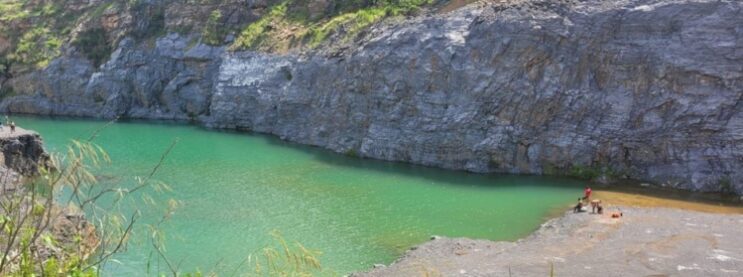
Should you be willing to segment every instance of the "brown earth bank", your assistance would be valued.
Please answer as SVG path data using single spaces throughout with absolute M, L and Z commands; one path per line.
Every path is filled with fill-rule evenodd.
M 352 274 L 357 277 L 364 276 L 741 276 L 743 272 L 743 242 L 739 239 L 743 233 L 743 207 L 676 200 L 612 191 L 598 191 L 593 195 L 606 203 L 606 211 L 601 215 L 584 212 L 580 213 L 566 212 L 561 216 L 548 221 L 529 237 L 515 242 L 499 242 L 461 238 L 446 238 L 434 237 L 431 241 L 410 250 L 390 266 L 378 266 L 369 272 Z M 612 215 L 622 213 L 622 217 L 612 219 Z
M 731 199 L 730 195 L 690 193 L 672 189 L 663 190 L 635 188 L 631 187 L 614 187 L 616 188 L 595 191 L 593 195 L 595 199 L 599 199 L 606 203 L 618 206 L 629 206 L 647 208 L 672 208 L 700 212 L 724 214 L 743 214 L 743 206 L 740 199 Z

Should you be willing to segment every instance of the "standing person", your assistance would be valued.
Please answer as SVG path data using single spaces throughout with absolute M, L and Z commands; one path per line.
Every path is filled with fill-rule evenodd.
M 598 212 L 600 215 L 602 212 L 603 208 L 601 205 L 601 200 L 597 199 L 591 201 L 591 213 L 595 213 L 594 214 Z
M 587 201 L 589 200 L 592 193 L 592 189 L 591 188 L 587 186 L 584 191 L 584 197 L 583 199 Z
M 15 131 L 16 126 L 14 122 L 11 121 L 10 124 L 11 133 L 14 133 Z

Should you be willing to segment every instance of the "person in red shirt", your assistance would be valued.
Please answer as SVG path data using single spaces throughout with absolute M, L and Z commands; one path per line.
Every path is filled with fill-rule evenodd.
M 586 187 L 584 191 L 584 198 L 582 199 L 586 200 L 589 200 L 592 192 L 592 189 L 590 187 Z

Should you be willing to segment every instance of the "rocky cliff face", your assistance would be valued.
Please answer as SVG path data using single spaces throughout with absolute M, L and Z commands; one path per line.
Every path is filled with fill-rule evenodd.
M 324 147 L 339 152 L 380 159 L 481 172 L 577 175 L 585 177 L 627 177 L 691 190 L 743 192 L 743 82 L 743 3 L 736 1 L 684 0 L 589 1 L 510 1 L 474 4 L 447 14 L 430 15 L 378 24 L 357 40 L 330 49 L 297 54 L 278 55 L 254 52 L 229 52 L 225 48 L 196 44 L 186 35 L 171 34 L 158 39 L 152 48 L 123 38 L 109 60 L 98 69 L 73 52 L 56 59 L 45 69 L 9 79 L 17 95 L 3 99 L 0 109 L 7 112 L 105 117 L 125 117 L 190 120 L 211 127 L 250 130 L 275 134 L 287 140 Z

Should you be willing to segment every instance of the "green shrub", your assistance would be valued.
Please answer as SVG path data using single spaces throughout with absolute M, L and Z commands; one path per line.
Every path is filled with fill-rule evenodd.
M 3 76 L 4 76 L 8 73 L 9 69 L 9 60 L 4 56 L 0 56 L 0 77 Z
M 165 16 L 164 7 L 162 6 L 152 4 L 142 1 L 137 1 L 131 8 L 132 13 L 136 15 L 137 18 L 148 19 L 144 24 L 144 28 L 138 28 L 132 32 L 132 36 L 140 40 L 144 40 L 161 36 L 165 33 Z
M 595 166 L 572 165 L 569 169 L 564 175 L 576 178 L 591 180 L 601 177 L 603 177 L 613 180 L 620 179 L 628 173 L 622 170 L 617 170 L 612 168 L 608 166 Z M 545 170 L 545 174 L 552 174 L 554 173 L 549 173 Z M 555 171 L 552 172 L 557 172 L 555 169 L 550 169 Z
M 590 180 L 598 177 L 601 175 L 601 171 L 596 168 L 590 166 L 574 165 L 569 169 L 568 176 L 574 177 L 577 178 Z
M 360 156 L 359 155 L 356 149 L 352 148 L 348 150 L 345 153 L 346 156 L 352 157 L 356 158 Z
M 220 45 L 223 41 L 224 35 L 224 31 L 220 27 L 220 21 L 222 18 L 222 13 L 218 10 L 214 10 L 210 15 L 208 20 L 203 29 L 202 34 L 203 42 L 210 45 Z
M 546 175 L 560 175 L 560 171 L 558 167 L 551 163 L 544 163 L 542 167 L 542 173 Z
M 719 182 L 718 180 L 719 191 L 724 194 L 730 194 L 734 192 L 734 189 L 731 181 L 729 177 L 725 175 L 725 177 L 720 178 Z
M 43 27 L 41 28 L 35 28 L 27 32 L 21 37 L 14 54 L 15 60 L 28 65 L 33 65 L 38 68 L 45 68 L 51 60 L 59 55 L 62 42 L 58 37 L 47 28 Z
M 21 20 L 26 18 L 30 16 L 30 12 L 23 8 L 23 1 L 13 0 L 4 0 L 0 2 L 0 21 L 6 21 Z
M 114 2 L 108 2 L 97 6 L 90 12 L 88 17 L 92 19 L 99 19 L 104 13 L 107 10 L 113 6 Z
M 331 34 L 343 28 L 347 31 L 344 35 L 346 39 L 352 38 L 366 28 L 386 17 L 393 16 L 407 15 L 417 11 L 423 6 L 432 4 L 434 0 L 384 0 L 380 1 L 375 1 L 374 5 L 362 8 L 352 12 L 349 12 L 333 17 L 329 21 L 313 26 L 308 34 L 307 39 L 311 47 L 315 47 L 325 40 Z
M 97 67 L 109 57 L 112 51 L 112 47 L 108 41 L 105 29 L 99 27 L 99 28 L 90 29 L 84 32 L 80 33 L 72 44 L 76 47 Z
M 347 37 L 356 34 L 361 30 L 384 18 L 387 14 L 387 10 L 383 8 L 378 8 L 373 8 L 363 9 L 356 12 L 340 15 L 323 24 L 313 27 L 309 33 L 307 38 L 310 46 L 315 47 L 325 40 L 328 36 L 339 29 L 343 26 L 348 26 Z
M 283 18 L 286 14 L 288 0 L 278 5 L 273 6 L 267 14 L 257 21 L 251 24 L 243 30 L 233 44 L 232 49 L 249 49 L 255 46 L 266 32 L 269 25 L 275 20 Z
M 70 33 L 78 19 L 84 12 L 65 9 L 63 1 L 39 1 L 17 0 L 0 0 L 0 33 L 10 41 L 8 60 L 25 68 L 32 66 L 36 68 L 43 68 L 54 58 L 58 56 L 65 37 Z M 7 71 L 9 63 L 5 63 L 3 71 Z
M 297 36 L 302 43 L 312 47 L 316 47 L 334 33 L 342 32 L 342 39 L 346 40 L 354 37 L 367 27 L 387 17 L 394 16 L 408 15 L 416 12 L 422 7 L 433 4 L 434 0 L 367 0 L 333 1 L 333 10 L 322 16 L 311 19 L 308 13 L 305 1 L 293 0 L 288 0 L 275 5 L 262 18 L 246 27 L 240 34 L 232 46 L 232 50 L 253 49 L 262 41 L 271 37 L 274 25 L 288 24 L 294 27 Z

